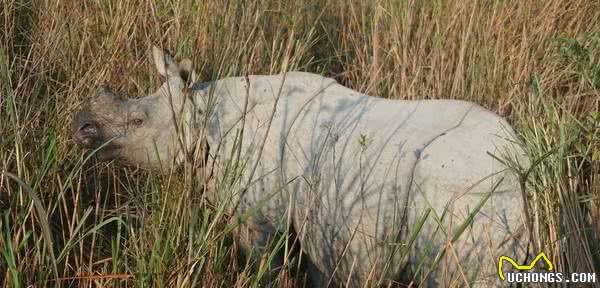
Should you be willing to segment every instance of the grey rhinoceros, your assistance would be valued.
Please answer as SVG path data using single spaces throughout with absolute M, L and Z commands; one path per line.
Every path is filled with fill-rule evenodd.
M 470 102 L 447 100 L 401 101 L 368 96 L 342 86 L 332 79 L 304 72 L 290 72 L 279 75 L 236 77 L 204 83 L 186 84 L 193 72 L 189 61 L 179 65 L 168 53 L 153 47 L 155 65 L 165 81 L 156 93 L 137 99 L 122 99 L 106 88 L 98 88 L 97 95 L 75 116 L 73 137 L 83 146 L 94 148 L 104 145 L 97 154 L 104 159 L 119 158 L 131 163 L 148 167 L 180 165 L 203 141 L 208 144 L 207 167 L 213 167 L 215 179 L 220 179 L 235 166 L 238 179 L 216 190 L 223 194 L 211 196 L 230 203 L 237 215 L 246 215 L 238 231 L 241 251 L 257 250 L 252 255 L 259 257 L 276 232 L 295 230 L 302 250 L 308 257 L 308 273 L 313 286 L 340 285 L 352 287 L 386 285 L 418 269 L 423 277 L 414 280 L 431 286 L 486 287 L 501 285 L 497 269 L 498 256 L 522 257 L 529 239 L 519 178 L 500 158 L 507 157 L 525 166 L 529 162 L 523 150 L 516 144 L 514 132 L 507 122 L 492 112 Z

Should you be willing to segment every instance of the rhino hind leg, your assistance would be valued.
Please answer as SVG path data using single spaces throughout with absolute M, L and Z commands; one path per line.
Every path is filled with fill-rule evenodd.
M 502 254 L 523 259 L 528 242 L 524 213 L 524 205 L 517 176 L 487 153 L 498 155 L 498 147 L 511 144 L 495 138 L 485 140 L 485 136 L 466 138 L 467 131 L 456 129 L 441 137 L 427 147 L 415 169 L 415 177 L 412 194 L 415 211 L 422 211 L 429 208 L 438 219 L 428 219 L 418 240 L 421 250 L 429 244 L 433 244 L 432 252 L 426 257 L 433 260 L 440 251 L 445 251 L 437 267 L 432 270 L 428 278 L 436 280 L 433 285 L 456 287 L 469 283 L 471 287 L 497 287 L 502 284 L 497 271 L 497 261 Z

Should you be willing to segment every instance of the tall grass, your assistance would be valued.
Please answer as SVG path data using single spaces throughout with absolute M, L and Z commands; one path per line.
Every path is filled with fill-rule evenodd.
M 426 99 L 449 98 L 474 101 L 509 118 L 516 128 L 532 159 L 539 163 L 530 171 L 527 184 L 530 213 L 537 248 L 543 249 L 560 271 L 600 271 L 600 153 L 600 2 L 579 0 L 517 1 L 382 0 L 212 1 L 44 1 L 4 0 L 0 5 L 0 243 L 0 282 L 4 287 L 53 286 L 105 287 L 109 286 L 176 287 L 215 286 L 261 286 L 261 276 L 236 258 L 237 248 L 226 229 L 229 225 L 225 208 L 191 192 L 189 174 L 173 171 L 160 175 L 108 163 L 97 163 L 83 154 L 70 139 L 70 121 L 80 102 L 101 82 L 107 82 L 131 97 L 141 96 L 156 88 L 159 80 L 148 57 L 150 44 L 163 45 L 182 58 L 191 58 L 203 81 L 231 75 L 276 73 L 288 68 L 325 74 L 350 87 L 368 94 L 400 99 Z M 283 286 L 294 286 L 295 281 L 286 277 L 295 273 L 288 270 L 281 279 Z

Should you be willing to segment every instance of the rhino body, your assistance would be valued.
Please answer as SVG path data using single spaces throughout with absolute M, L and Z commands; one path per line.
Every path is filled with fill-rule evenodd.
M 523 212 L 524 205 L 517 176 L 495 157 L 510 155 L 526 166 L 528 162 L 523 150 L 515 142 L 515 136 L 509 124 L 499 116 L 473 103 L 447 100 L 401 101 L 367 96 L 342 86 L 332 79 L 309 73 L 293 72 L 277 75 L 227 78 L 208 83 L 196 83 L 188 89 L 180 66 L 167 55 L 154 49 L 158 71 L 168 79 L 155 94 L 136 100 L 120 100 L 104 89 L 98 92 L 103 106 L 122 114 L 116 124 L 97 121 L 113 112 L 94 113 L 94 101 L 75 118 L 76 139 L 85 146 L 92 147 L 111 139 L 102 152 L 108 158 L 120 158 L 145 166 L 176 165 L 205 138 L 209 146 L 208 167 L 215 167 L 216 179 L 230 178 L 232 163 L 237 163 L 239 181 L 221 182 L 220 193 L 211 197 L 230 202 L 237 215 L 249 216 L 238 231 L 243 253 L 256 248 L 258 258 L 276 233 L 292 228 L 296 232 L 302 249 L 309 259 L 309 275 L 313 286 L 346 285 L 354 287 L 388 284 L 399 278 L 409 263 L 413 269 L 425 258 L 422 268 L 425 272 L 440 252 L 445 251 L 439 266 L 424 281 L 433 286 L 445 285 L 490 287 L 501 285 L 496 267 L 499 255 L 521 257 L 528 240 Z M 163 122 L 127 116 L 141 109 L 148 118 L 159 114 Z

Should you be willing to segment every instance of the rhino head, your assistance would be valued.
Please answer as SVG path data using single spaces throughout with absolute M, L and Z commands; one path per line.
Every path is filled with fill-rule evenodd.
M 149 95 L 133 99 L 122 98 L 109 88 L 105 86 L 99 87 L 92 98 L 84 104 L 81 110 L 76 114 L 72 123 L 73 137 L 76 143 L 88 149 L 98 149 L 97 156 L 102 160 L 118 159 L 130 164 L 145 167 L 170 167 L 177 158 L 183 157 L 185 146 L 191 142 L 192 135 L 185 135 L 186 125 L 189 112 L 186 96 L 186 87 L 195 78 L 192 69 L 191 61 L 187 60 L 177 63 L 170 55 L 160 48 L 153 47 L 153 54 L 154 62 L 159 73 L 165 80 L 157 91 Z

